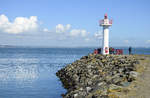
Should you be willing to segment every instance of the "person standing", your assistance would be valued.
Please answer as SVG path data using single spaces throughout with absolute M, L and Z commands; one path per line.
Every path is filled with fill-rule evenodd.
M 109 50 L 110 54 L 112 54 L 112 47 L 110 47 Z
M 98 48 L 98 54 L 101 54 L 101 48 Z
M 115 49 L 113 47 L 112 50 L 112 54 L 114 54 Z
M 132 48 L 130 47 L 129 47 L 129 54 L 130 56 L 132 52 Z

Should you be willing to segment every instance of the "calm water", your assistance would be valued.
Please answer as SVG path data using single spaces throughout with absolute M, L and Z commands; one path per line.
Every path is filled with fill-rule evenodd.
M 55 74 L 56 72 L 67 64 L 72 62 L 78 59 L 82 56 L 86 55 L 94 50 L 94 48 L 0 48 L 0 98 L 60 98 L 62 93 L 65 93 L 66 91 L 62 86 L 61 82 L 59 80 L 56 76 Z M 150 48 L 136 48 L 138 49 L 133 49 L 135 54 L 150 54 Z M 127 51 L 127 48 L 124 48 L 124 52 L 126 55 Z

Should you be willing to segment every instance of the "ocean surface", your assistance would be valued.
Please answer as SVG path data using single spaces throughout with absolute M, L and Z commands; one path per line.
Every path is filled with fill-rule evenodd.
M 63 88 L 61 83 L 55 74 L 58 70 L 62 68 L 67 64 L 71 63 L 76 60 L 83 56 L 93 52 L 94 48 L 0 48 L 0 98 L 61 98 L 61 94 L 66 92 L 67 91 Z M 136 54 L 150 54 L 150 48 L 133 48 L 133 53 Z M 124 51 L 124 55 L 128 53 L 128 49 L 123 47 Z

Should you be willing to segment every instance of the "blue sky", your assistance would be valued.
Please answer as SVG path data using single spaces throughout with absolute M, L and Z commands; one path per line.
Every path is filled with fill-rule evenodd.
M 103 18 L 105 13 L 107 13 L 109 18 L 113 19 L 113 24 L 110 28 L 110 46 L 123 46 L 146 47 L 150 47 L 150 29 L 149 31 L 150 23 L 150 0 L 0 0 L 0 44 L 5 45 L 33 46 L 61 47 L 84 47 L 86 46 L 91 47 L 95 46 L 97 47 L 101 46 L 101 41 L 102 27 L 99 27 L 98 21 Z

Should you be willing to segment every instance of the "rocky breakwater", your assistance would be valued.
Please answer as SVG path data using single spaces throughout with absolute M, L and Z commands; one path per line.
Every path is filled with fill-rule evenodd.
M 87 56 L 85 56 L 81 58 L 82 59 L 76 61 L 71 64 L 69 64 L 64 68 L 63 68 L 56 73 L 56 74 L 60 79 L 63 84 L 64 88 L 68 89 L 67 90 L 67 93 L 61 95 L 65 98 L 116 98 L 120 97 L 119 92 L 121 92 L 128 93 L 129 91 L 128 87 L 136 78 L 138 74 L 136 71 L 137 69 L 136 65 L 140 63 L 139 62 L 134 56 L 130 55 L 98 55 L 90 54 Z

